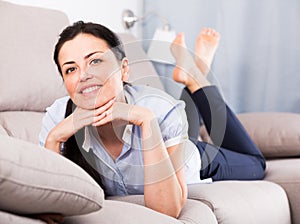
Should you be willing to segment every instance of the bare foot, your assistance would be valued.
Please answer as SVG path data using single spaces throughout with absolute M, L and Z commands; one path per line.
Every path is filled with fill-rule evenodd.
M 173 73 L 173 79 L 177 82 L 181 83 L 187 86 L 187 87 L 192 93 L 201 88 L 210 84 L 205 77 L 197 67 L 192 56 L 188 50 L 186 46 L 183 33 L 179 33 L 176 37 L 171 45 L 170 50 L 176 61 L 176 66 Z
M 202 74 L 206 76 L 207 75 L 209 71 L 216 51 L 218 47 L 220 38 L 220 34 L 218 32 L 211 28 L 203 28 L 199 34 L 196 41 L 195 50 L 195 60 L 197 67 L 201 70 Z

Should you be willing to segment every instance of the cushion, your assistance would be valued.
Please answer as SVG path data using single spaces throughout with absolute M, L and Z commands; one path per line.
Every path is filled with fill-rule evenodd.
M 1 211 L 0 212 L 0 219 L 1 223 L 10 224 L 43 224 L 47 223 L 43 221 L 38 219 L 34 219 L 26 217 L 19 216 L 14 214 L 8 213 Z
M 65 216 L 85 214 L 101 209 L 104 199 L 103 191 L 95 181 L 81 168 L 69 160 L 60 155 L 31 143 L 16 139 L 8 136 L 0 135 L 0 210 L 6 211 L 19 214 L 48 213 L 59 213 Z
M 63 223 L 66 224 L 122 224 L 120 223 L 127 224 L 157 224 L 182 224 L 181 222 L 174 218 L 160 213 L 148 208 L 143 207 L 139 205 L 123 202 L 117 201 L 105 200 L 103 208 L 100 211 L 85 215 L 69 217 L 66 217 Z
M 16 138 L 32 142 L 36 144 L 38 144 L 38 136 L 41 129 L 42 119 L 44 115 L 44 112 L 19 111 L 9 111 L 5 112 L 0 112 L 0 130 L 2 125 L 6 133 L 10 136 L 16 137 Z M 1 134 L 1 129 L 0 132 Z
M 249 113 L 239 114 L 238 117 L 241 122 L 251 137 L 257 145 L 262 152 L 266 158 L 272 158 L 287 157 L 300 156 L 300 114 L 293 113 L 275 112 L 258 112 L 256 113 Z
M 300 196 L 299 192 L 300 186 L 300 171 L 299 173 L 300 165 L 300 158 L 290 158 L 286 159 L 276 159 L 267 161 L 267 166 L 265 179 L 276 183 L 280 185 L 285 191 L 288 197 L 290 206 L 291 213 L 292 223 L 300 223 Z
M 129 78 L 129 82 L 135 84 L 142 84 L 161 89 L 162 90 L 164 89 L 159 76 L 154 67 L 151 61 L 146 54 L 142 47 L 144 42 L 136 40 L 137 39 L 133 35 L 125 33 L 117 33 L 122 42 L 123 43 L 126 55 L 129 61 L 130 73 Z
M 0 83 L 4 88 L 0 88 L 0 111 L 11 110 L 22 110 L 43 111 L 56 99 L 67 94 L 61 78 L 52 59 L 55 44 L 62 29 L 69 23 L 66 15 L 59 11 L 28 6 L 18 5 L 0 0 L 0 10 L 1 18 L 6 18 L 0 20 L 1 33 L 0 38 L 0 56 L 1 60 L 0 67 Z
M 289 202 L 284 190 L 279 185 L 266 181 L 217 181 L 210 184 L 196 184 L 188 186 L 188 198 L 191 199 L 198 200 L 208 205 L 214 213 L 219 223 L 242 224 L 265 223 L 280 224 L 287 223 L 285 224 L 291 223 L 290 218 Z
M 188 199 L 187 200 L 178 218 L 177 219 L 183 223 L 199 223 L 212 224 L 216 224 L 218 223 L 215 216 L 212 211 L 206 204 L 199 201 Z M 110 200 L 126 202 L 140 205 L 145 206 L 144 200 L 144 196 L 142 195 L 130 195 L 128 196 L 111 196 L 106 198 L 106 202 Z
M 1 124 L 0 125 L 0 135 L 7 135 L 7 133 L 5 129 L 3 128 Z
M 275 112 L 255 112 L 251 113 L 244 113 L 236 115 L 252 139 L 266 158 L 274 158 L 293 157 L 300 156 L 300 114 L 293 113 Z M 204 125 L 200 126 L 200 139 L 206 142 L 212 143 L 212 140 L 210 138 Z

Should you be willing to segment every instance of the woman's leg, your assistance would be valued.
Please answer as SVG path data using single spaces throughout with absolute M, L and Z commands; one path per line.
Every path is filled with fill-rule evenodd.
M 208 132 L 215 145 L 211 145 L 203 142 L 198 142 L 197 146 L 200 152 L 202 160 L 201 178 L 206 178 L 211 177 L 215 180 L 236 179 L 241 180 L 260 179 L 264 177 L 265 163 L 265 159 L 233 112 L 231 110 L 224 101 L 218 90 L 215 86 L 208 86 L 210 87 L 205 87 L 193 93 L 191 96 L 201 115 Z
M 176 60 L 176 66 L 173 75 L 175 81 L 185 84 L 195 103 L 201 115 L 211 137 L 215 145 L 211 145 L 198 141 L 197 146 L 200 152 L 202 159 L 202 164 L 201 177 L 206 178 L 211 177 L 215 180 L 234 179 L 260 179 L 264 177 L 265 162 L 264 158 L 234 114 L 226 104 L 219 93 L 216 87 L 212 86 L 207 80 L 201 69 L 196 66 L 194 61 L 185 46 L 183 33 L 176 37 L 171 47 L 171 50 Z M 212 44 L 210 47 L 214 47 Z
M 200 153 L 201 157 L 201 166 L 200 175 L 201 179 L 211 178 L 215 181 L 224 180 L 259 180 L 264 178 L 265 173 L 264 162 L 263 158 L 258 157 L 229 150 L 224 148 L 220 148 L 214 145 L 209 144 L 204 142 L 198 142 L 197 147 Z

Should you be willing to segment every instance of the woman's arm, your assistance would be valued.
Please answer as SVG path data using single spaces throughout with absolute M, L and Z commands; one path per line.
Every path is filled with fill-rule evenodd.
M 114 120 L 123 120 L 139 126 L 142 128 L 142 139 L 144 159 L 144 189 L 145 205 L 154 210 L 176 218 L 177 218 L 187 198 L 187 189 L 184 176 L 184 145 L 181 144 L 166 148 L 162 137 L 160 128 L 156 118 L 152 111 L 143 107 L 121 103 L 115 103 L 113 107 L 98 117 L 99 120 L 92 125 L 98 126 L 103 125 Z
M 176 218 L 179 215 L 182 208 L 186 201 L 187 195 L 187 188 L 184 176 L 184 143 L 173 146 L 166 149 L 163 141 L 158 123 L 154 117 L 152 120 L 144 122 L 142 127 L 144 158 L 144 169 L 145 175 L 144 180 L 145 184 L 144 188 L 145 202 L 146 206 L 160 212 Z

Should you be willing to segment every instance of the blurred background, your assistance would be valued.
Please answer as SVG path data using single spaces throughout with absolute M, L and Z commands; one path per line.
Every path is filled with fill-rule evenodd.
M 152 38 L 157 29 L 162 28 L 163 24 L 162 18 L 168 22 L 173 33 L 184 32 L 188 48 L 193 51 L 196 38 L 202 27 L 211 27 L 217 30 L 221 35 L 221 40 L 212 66 L 213 82 L 221 88 L 223 95 L 235 112 L 276 111 L 293 112 L 300 113 L 300 48 L 299 44 L 300 36 L 300 0 L 187 0 L 183 1 L 179 0 L 87 0 L 83 1 L 57 0 L 46 1 L 34 0 L 8 0 L 14 3 L 57 9 L 63 11 L 69 16 L 70 22 L 81 20 L 97 22 L 107 26 L 116 32 L 124 32 L 131 33 L 139 40 Z M 125 29 L 122 24 L 122 12 L 126 9 L 132 10 L 137 17 L 142 17 L 152 12 L 152 14 L 137 22 L 129 29 Z M 168 63 L 154 62 L 155 68 L 161 77 L 170 78 L 172 74 L 173 65 Z M 147 53 L 151 41 L 147 41 L 143 46 Z

